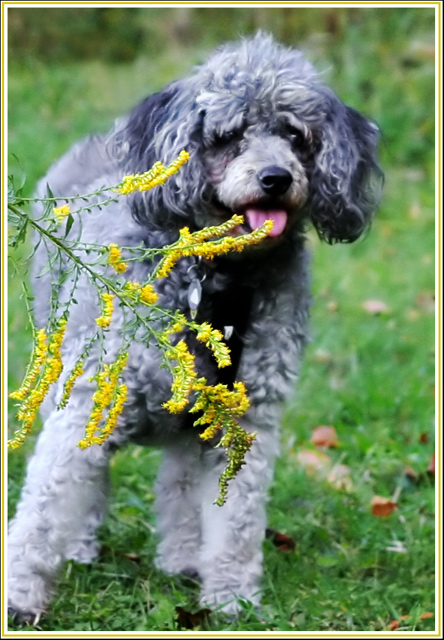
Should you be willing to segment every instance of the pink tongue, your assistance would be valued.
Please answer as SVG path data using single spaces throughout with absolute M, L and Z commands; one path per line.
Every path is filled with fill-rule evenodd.
M 274 237 L 280 235 L 284 230 L 287 223 L 287 213 L 283 210 L 271 210 L 247 209 L 245 212 L 245 216 L 249 225 L 253 231 L 255 230 L 264 224 L 266 220 L 273 220 L 273 228 L 269 234 L 269 236 Z

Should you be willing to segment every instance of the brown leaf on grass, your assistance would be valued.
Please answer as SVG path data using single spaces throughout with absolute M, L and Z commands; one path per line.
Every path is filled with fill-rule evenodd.
M 311 441 L 315 446 L 320 447 L 337 447 L 339 443 L 336 432 L 335 428 L 331 426 L 319 426 L 314 429 L 312 434 Z
M 396 630 L 400 625 L 401 624 L 400 621 L 396 620 L 392 620 L 388 626 L 388 629 L 391 630 Z
M 179 606 L 175 606 L 175 611 L 177 615 L 176 620 L 179 628 L 184 629 L 194 629 L 200 627 L 208 622 L 208 618 L 211 610 L 206 608 L 199 610 L 195 613 L 192 613 Z
M 419 619 L 427 619 L 435 617 L 433 612 L 425 611 L 427 612 L 423 612 L 419 617 Z
M 423 432 L 420 436 L 419 438 L 419 442 L 422 444 L 424 444 L 428 443 L 429 439 L 429 435 L 427 432 Z
M 397 503 L 392 501 L 391 499 L 378 496 L 373 496 L 371 503 L 371 511 L 374 516 L 381 517 L 386 517 L 392 514 L 397 508 Z
M 388 313 L 389 309 L 386 303 L 380 300 L 371 299 L 366 301 L 362 305 L 363 309 L 369 313 L 373 315 Z
M 272 529 L 268 528 L 266 530 L 266 538 L 270 540 L 274 545 L 278 549 L 283 552 L 291 552 L 295 550 L 296 544 L 294 540 L 289 536 L 278 532 Z
M 314 451 L 309 449 L 299 450 L 296 457 L 301 467 L 304 468 L 307 474 L 312 476 L 317 475 L 325 475 L 332 464 L 331 459 L 324 453 L 320 451 Z

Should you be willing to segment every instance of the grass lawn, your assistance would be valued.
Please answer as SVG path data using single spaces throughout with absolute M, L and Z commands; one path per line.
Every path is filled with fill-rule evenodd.
M 157 450 L 129 447 L 115 456 L 112 467 L 114 489 L 109 516 L 101 531 L 104 551 L 92 566 L 66 565 L 54 603 L 37 628 L 48 631 L 160 631 L 194 629 L 221 631 L 381 631 L 396 627 L 398 631 L 432 631 L 435 627 L 435 506 L 434 475 L 428 470 L 434 450 L 434 321 L 434 79 L 432 10 L 390 10 L 384 22 L 379 11 L 354 22 L 339 41 L 307 37 L 306 47 L 312 59 L 320 61 L 329 81 L 343 100 L 377 120 L 382 130 L 381 161 L 387 177 L 381 210 L 368 237 L 354 245 L 328 247 L 311 235 L 313 287 L 312 335 L 294 400 L 288 404 L 282 428 L 282 456 L 278 464 L 268 509 L 270 529 L 291 538 L 286 548 L 266 539 L 263 608 L 259 615 L 248 606 L 237 621 L 228 621 L 215 612 L 208 617 L 196 615 L 198 586 L 190 581 L 165 576 L 154 568 L 155 540 L 152 487 L 161 456 Z M 27 196 L 51 162 L 73 142 L 88 132 L 107 129 L 116 117 L 198 61 L 202 52 L 190 48 L 120 65 L 91 61 L 46 64 L 38 59 L 9 63 L 10 170 L 18 177 L 25 172 Z M 9 388 L 19 386 L 31 348 L 19 280 L 11 269 L 9 304 Z M 9 454 L 9 497 L 12 516 L 23 478 L 25 462 L 33 448 L 34 436 L 18 451 Z M 321 452 L 310 442 L 315 427 L 328 424 L 336 429 L 338 445 Z M 385 517 L 372 514 L 371 503 L 374 495 L 393 500 L 398 508 Z M 317 467 L 308 462 L 316 451 L 321 453 Z M 23 628 L 11 622 L 10 630 Z M 13 411 L 9 426 L 14 429 Z

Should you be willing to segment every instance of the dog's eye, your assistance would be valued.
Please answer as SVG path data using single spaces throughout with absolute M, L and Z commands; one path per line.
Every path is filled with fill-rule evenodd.
M 227 145 L 235 140 L 239 137 L 240 133 L 238 130 L 229 131 L 220 133 L 215 133 L 213 137 L 213 143 L 217 146 L 222 146 Z
M 294 148 L 299 148 L 303 147 L 305 143 L 305 139 L 304 135 L 301 130 L 297 129 L 296 127 L 288 126 L 287 129 L 287 137 L 291 143 Z

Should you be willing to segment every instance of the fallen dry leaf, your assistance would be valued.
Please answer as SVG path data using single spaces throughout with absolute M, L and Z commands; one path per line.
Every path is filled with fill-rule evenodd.
M 419 617 L 419 619 L 426 619 L 433 618 L 435 613 L 426 611 L 427 612 L 423 612 Z
M 374 516 L 381 517 L 385 517 L 391 515 L 397 508 L 397 504 L 390 499 L 379 496 L 373 496 L 371 503 L 371 511 Z
M 331 426 L 319 426 L 314 429 L 312 434 L 311 441 L 315 446 L 320 447 L 337 447 L 339 443 L 338 440 L 335 428 Z
M 272 541 L 275 547 L 284 552 L 290 552 L 295 550 L 296 546 L 295 541 L 289 536 L 278 532 L 272 529 L 268 528 L 266 530 L 266 538 Z
M 298 462 L 305 470 L 308 475 L 319 475 L 326 474 L 332 463 L 331 459 L 324 453 L 320 451 L 315 451 L 308 449 L 298 451 L 296 458 Z
M 391 630 L 396 630 L 400 625 L 400 621 L 396 620 L 394 620 L 388 625 L 388 629 Z
M 362 305 L 363 309 L 369 313 L 375 315 L 386 313 L 388 313 L 389 309 L 387 305 L 383 301 L 374 299 L 366 300 Z

